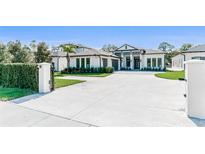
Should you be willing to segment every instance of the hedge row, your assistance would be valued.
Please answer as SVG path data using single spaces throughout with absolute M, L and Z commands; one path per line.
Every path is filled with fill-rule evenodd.
M 166 71 L 166 68 L 156 68 L 146 67 L 148 68 L 143 68 L 140 70 L 145 71 Z
M 67 68 L 64 70 L 60 72 L 64 73 L 68 73 L 72 74 L 77 73 L 113 73 L 113 71 L 114 71 L 112 67 L 107 67 L 93 68 L 94 67 L 90 68 L 81 68 L 72 67 L 68 68 L 67 70 Z
M 0 64 L 0 86 L 13 88 L 13 87 L 25 89 L 30 89 L 36 91 L 38 91 L 38 65 L 36 64 L 32 64 L 16 63 L 12 63 L 10 64 Z

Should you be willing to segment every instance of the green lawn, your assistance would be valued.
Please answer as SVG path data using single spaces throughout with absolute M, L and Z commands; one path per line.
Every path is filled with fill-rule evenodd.
M 6 101 L 14 99 L 25 96 L 30 95 L 36 93 L 32 91 L 27 89 L 11 88 L 4 88 L 0 87 L 0 100 L 2 101 Z
M 174 80 L 178 80 L 180 78 L 184 78 L 185 74 L 184 75 L 184 71 L 168 71 L 164 73 L 158 73 L 154 75 L 160 78 L 162 78 Z
M 59 79 L 55 78 L 55 88 L 58 88 L 72 85 L 79 83 L 86 82 L 84 81 L 79 80 L 67 79 Z
M 68 74 L 62 74 L 59 72 L 55 72 L 55 77 L 70 76 L 74 76 L 89 77 L 106 77 L 112 74 L 110 73 L 82 73 Z

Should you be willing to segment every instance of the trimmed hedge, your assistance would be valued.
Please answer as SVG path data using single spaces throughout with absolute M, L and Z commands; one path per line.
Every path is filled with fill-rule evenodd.
M 11 64 L 0 64 L 0 86 L 5 87 L 14 88 L 30 89 L 34 91 L 38 91 L 38 65 L 36 64 L 15 63 L 9 63 Z
M 65 73 L 73 74 L 77 73 L 113 73 L 114 69 L 111 67 L 105 67 L 93 68 L 95 67 L 87 68 L 81 68 L 72 67 L 68 68 L 67 70 L 67 68 L 64 70 L 60 72 Z
M 142 68 L 141 71 L 166 71 L 166 68 L 156 68 L 149 67 L 145 68 Z

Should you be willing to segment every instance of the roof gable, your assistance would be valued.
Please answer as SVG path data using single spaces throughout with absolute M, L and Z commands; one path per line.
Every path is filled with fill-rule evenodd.
M 138 50 L 138 49 L 130 45 L 126 44 L 123 45 L 115 50 L 115 51 L 119 51 L 120 49 L 120 51 L 127 50 Z

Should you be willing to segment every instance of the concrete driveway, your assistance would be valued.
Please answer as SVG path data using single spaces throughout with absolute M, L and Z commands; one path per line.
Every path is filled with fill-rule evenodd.
M 20 99 L 15 101 L 16 104 L 8 104 L 25 110 L 28 112 L 33 112 L 38 115 L 38 113 L 43 116 L 35 119 L 37 121 L 30 126 L 86 126 L 196 126 L 197 123 L 187 117 L 184 111 L 185 105 L 185 100 L 183 96 L 184 92 L 184 85 L 183 81 L 175 81 L 157 78 L 153 74 L 152 72 L 123 72 L 117 72 L 112 75 L 105 78 L 94 78 L 87 81 L 87 82 L 63 88 L 58 89 L 51 93 L 44 95 L 38 95 L 29 100 L 24 100 Z M 31 116 L 30 119 L 36 115 L 29 115 L 27 112 L 25 116 Z M 2 125 L 2 115 L 0 121 L 0 125 Z M 14 118 L 16 117 L 9 116 L 8 118 Z M 82 77 L 78 79 L 86 79 Z M 17 125 L 18 127 L 18 123 L 14 122 Z

